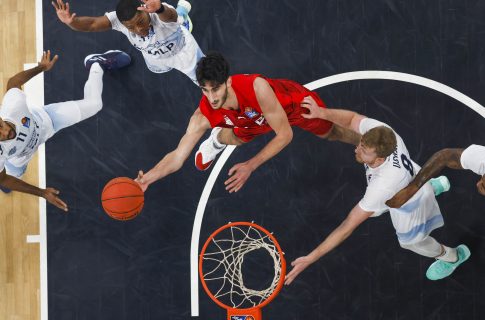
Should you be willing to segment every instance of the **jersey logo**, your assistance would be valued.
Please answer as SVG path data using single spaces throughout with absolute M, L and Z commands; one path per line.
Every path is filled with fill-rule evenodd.
M 30 119 L 27 117 L 25 117 L 21 119 L 21 122 L 24 127 L 29 128 L 30 126 Z
M 246 107 L 244 112 L 247 117 L 251 119 L 256 118 L 259 114 L 258 112 L 251 108 L 247 107 Z
M 15 154 L 16 150 L 16 147 L 14 147 L 9 151 L 8 155 L 11 156 L 14 154 Z
M 227 125 L 234 126 L 233 122 L 225 115 L 224 116 L 224 120 L 226 124 Z
M 245 315 L 241 316 L 231 316 L 231 320 L 254 320 L 254 317 L 250 315 Z

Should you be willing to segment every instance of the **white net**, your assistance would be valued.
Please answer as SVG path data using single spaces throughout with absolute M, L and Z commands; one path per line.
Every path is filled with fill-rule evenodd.
M 257 306 L 264 302 L 273 292 L 276 288 L 281 277 L 282 264 L 280 255 L 277 248 L 271 238 L 265 233 L 251 226 L 241 225 L 236 225 L 228 228 L 214 237 L 203 255 L 203 265 L 202 270 L 206 284 L 211 292 L 219 301 L 232 308 L 249 308 Z M 243 266 L 245 258 L 248 254 L 261 249 L 265 251 L 273 261 L 274 269 L 273 277 L 271 281 L 264 281 L 264 283 L 270 283 L 269 287 L 259 290 L 245 286 L 243 271 Z M 258 275 L 250 274 L 253 277 Z

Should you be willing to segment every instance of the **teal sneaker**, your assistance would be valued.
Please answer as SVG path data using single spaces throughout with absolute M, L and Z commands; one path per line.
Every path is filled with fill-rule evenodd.
M 456 268 L 468 259 L 472 255 L 469 249 L 466 245 L 462 244 L 457 247 L 457 252 L 458 260 L 453 263 L 440 260 L 436 260 L 433 264 L 431 264 L 426 273 L 426 277 L 430 280 L 439 280 L 449 276 L 453 273 Z
M 450 190 L 450 183 L 447 177 L 445 176 L 441 176 L 436 178 L 430 179 L 430 182 L 433 188 L 435 196 L 437 196 L 441 194 Z

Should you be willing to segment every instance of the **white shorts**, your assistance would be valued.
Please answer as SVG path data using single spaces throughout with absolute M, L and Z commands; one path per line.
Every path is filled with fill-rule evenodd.
M 395 229 L 398 239 L 401 244 L 412 244 L 421 241 L 435 229 L 444 225 L 443 218 L 434 194 L 434 190 L 429 182 L 421 188 L 419 192 L 410 199 L 405 205 L 398 209 L 390 208 L 390 213 L 393 225 Z

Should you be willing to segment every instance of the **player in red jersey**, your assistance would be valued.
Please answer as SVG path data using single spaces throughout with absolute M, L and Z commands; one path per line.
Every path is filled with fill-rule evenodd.
M 350 143 L 357 145 L 360 140 L 360 135 L 344 129 L 326 120 L 306 118 L 307 110 L 300 105 L 308 99 L 314 99 L 320 107 L 325 108 L 324 102 L 315 94 L 294 81 L 269 79 L 258 74 L 229 76 L 229 65 L 222 55 L 214 52 L 199 61 L 196 72 L 197 79 L 203 95 L 198 108 L 191 117 L 187 130 L 176 149 L 168 154 L 153 168 L 145 174 L 141 170 L 136 180 L 144 191 L 152 183 L 180 169 L 192 150 L 208 129 L 213 128 L 210 137 L 201 144 L 195 158 L 196 167 L 201 170 L 206 170 L 226 145 L 239 145 L 249 142 L 255 137 L 271 131 L 275 131 L 275 137 L 267 143 L 263 149 L 248 161 L 234 165 L 229 171 L 230 178 L 225 181 L 226 188 L 230 193 L 239 191 L 255 169 L 280 152 L 292 139 L 293 134 L 291 126 L 297 126 L 322 138 Z

